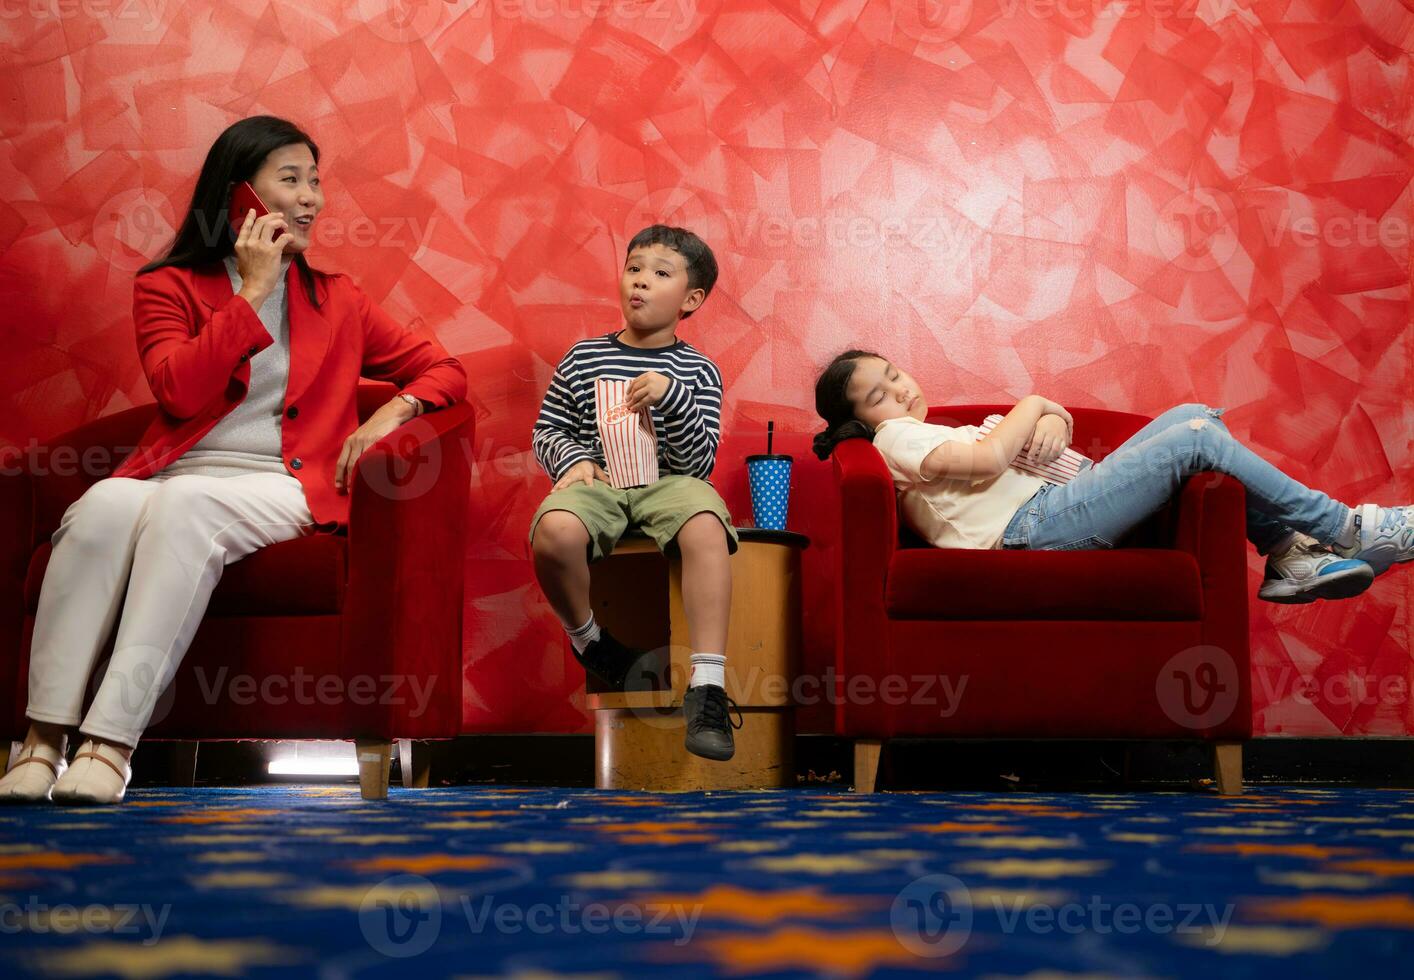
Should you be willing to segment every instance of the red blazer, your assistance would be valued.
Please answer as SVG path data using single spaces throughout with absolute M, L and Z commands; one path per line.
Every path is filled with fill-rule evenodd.
M 464 368 L 440 344 L 397 323 L 366 296 L 348 276 L 313 271 L 320 307 L 312 306 L 295 262 L 290 263 L 286 279 L 291 352 L 282 426 L 282 453 L 288 472 L 302 483 L 307 503 L 322 532 L 347 526 L 350 496 L 336 492 L 333 471 L 345 440 L 357 428 L 356 391 L 359 377 L 392 382 L 432 407 L 449 407 L 465 398 L 467 383 Z M 245 396 L 249 382 L 249 359 L 275 342 L 249 304 L 235 295 L 223 262 L 195 269 L 163 267 L 135 279 L 133 311 L 140 362 L 160 410 L 132 453 L 113 471 L 113 476 L 143 479 L 163 469 L 201 438 Z

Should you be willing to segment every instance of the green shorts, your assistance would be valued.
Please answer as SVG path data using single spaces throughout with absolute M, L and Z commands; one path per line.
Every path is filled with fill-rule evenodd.
M 676 553 L 675 538 L 685 522 L 699 513 L 708 512 L 719 518 L 727 534 L 729 554 L 735 554 L 739 539 L 726 505 L 710 484 L 698 478 L 682 475 L 667 475 L 644 487 L 621 490 L 597 480 L 590 486 L 580 483 L 549 493 L 537 510 L 530 525 L 531 542 L 540 518 L 547 512 L 561 510 L 573 513 L 589 531 L 592 563 L 610 554 L 626 530 L 637 527 L 645 532 L 665 554 Z

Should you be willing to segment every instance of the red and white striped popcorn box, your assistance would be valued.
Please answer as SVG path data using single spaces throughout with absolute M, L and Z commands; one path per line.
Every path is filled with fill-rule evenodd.
M 1028 462 L 1023 454 L 1019 454 L 1009 465 L 1015 468 L 1053 484 L 1062 485 L 1066 484 L 1088 465 L 1093 465 L 1093 460 L 1067 447 L 1057 459 L 1044 465 L 1034 465 Z M 1004 417 L 999 414 L 986 416 L 982 424 L 978 426 L 978 441 L 985 437 Z
M 631 411 L 625 405 L 630 382 L 623 380 L 595 379 L 596 422 L 604 452 L 611 485 L 618 489 L 645 486 L 656 481 L 659 475 L 656 431 L 648 408 Z

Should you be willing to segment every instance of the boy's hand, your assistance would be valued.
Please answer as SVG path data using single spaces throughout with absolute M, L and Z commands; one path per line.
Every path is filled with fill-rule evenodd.
M 581 460 L 564 473 L 552 488 L 552 492 L 560 490 L 572 485 L 582 482 L 587 486 L 591 486 L 596 479 L 606 483 L 610 482 L 607 474 L 598 464 L 591 460 Z
M 629 385 L 625 405 L 631 411 L 637 411 L 642 408 L 657 405 L 665 395 L 670 381 L 668 377 L 658 372 L 650 371 L 637 376 Z
M 1057 414 L 1046 414 L 1039 419 L 1030 440 L 1022 449 L 1029 463 L 1036 465 L 1044 465 L 1057 459 L 1068 446 L 1070 429 L 1065 419 Z

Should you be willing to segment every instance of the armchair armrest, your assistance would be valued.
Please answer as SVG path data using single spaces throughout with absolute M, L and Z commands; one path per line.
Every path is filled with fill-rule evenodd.
M 65 511 L 95 483 L 109 476 L 117 466 L 134 448 L 156 412 L 155 405 L 144 405 L 92 420 L 48 440 L 27 465 L 23 464 L 32 481 L 33 521 L 30 545 L 31 551 L 50 537 L 57 528 Z
M 1242 484 L 1234 478 L 1214 471 L 1207 471 L 1190 476 L 1179 492 L 1177 518 L 1172 546 L 1190 553 L 1203 565 L 1224 559 L 1241 565 L 1245 572 L 1246 510 L 1246 492 Z
M 0 457 L 0 581 L 7 590 L 11 584 L 22 585 L 34 548 L 33 480 L 30 473 Z
M 23 585 L 33 550 L 33 502 L 31 475 L 20 467 L 12 465 L 8 457 L 0 457 L 0 707 L 0 738 L 21 738 L 26 727 L 19 666 L 24 624 Z
M 1252 734 L 1246 520 L 1246 488 L 1232 476 L 1210 471 L 1194 474 L 1185 483 L 1177 498 L 1178 511 L 1173 547 L 1191 553 L 1199 565 L 1203 599 L 1203 644 L 1223 650 L 1231 659 L 1240 698 L 1229 718 L 1214 731 L 1198 733 L 1207 736 L 1250 738 Z
M 835 667 L 840 680 L 857 673 L 885 674 L 891 669 L 892 655 L 884 600 L 889 570 L 898 543 L 897 496 L 886 465 L 874 446 L 865 439 L 851 439 L 838 444 L 833 455 L 833 471 L 840 493 L 840 597 L 836 635 Z M 849 728 L 858 728 L 862 714 L 879 715 L 874 721 L 884 724 L 879 704 L 851 706 L 846 697 L 836 699 L 836 725 L 838 731 L 846 731 L 846 715 L 850 715 Z
M 346 600 L 345 662 L 378 674 L 399 676 L 397 702 L 360 707 L 358 737 L 434 737 L 454 735 L 460 729 L 462 702 L 462 619 L 466 529 L 474 419 L 472 404 L 466 402 L 409 420 L 362 455 L 353 476 L 349 526 L 349 585 Z
M 9 706 L 0 716 L 15 735 L 25 731 L 23 681 L 19 668 L 24 626 L 24 583 L 35 549 L 52 536 L 67 508 L 98 480 L 108 475 L 133 445 L 155 410 L 151 406 L 130 409 L 91 421 L 46 440 L 0 455 L 0 703 Z

